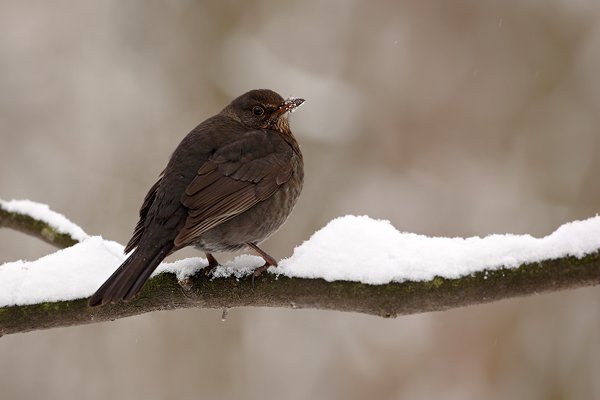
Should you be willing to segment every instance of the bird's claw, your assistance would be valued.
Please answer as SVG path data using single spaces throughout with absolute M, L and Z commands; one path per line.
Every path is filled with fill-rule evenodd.
M 202 273 L 204 277 L 209 278 L 211 278 L 210 277 L 218 265 L 213 266 L 209 265 L 202 269 Z
M 256 278 L 259 276 L 271 266 L 269 263 L 265 263 L 265 264 L 255 270 L 254 271 L 252 275 L 252 286 L 254 286 L 255 277 Z
M 216 268 L 220 265 L 218 261 L 210 253 L 206 253 L 207 258 L 208 262 L 208 265 L 202 269 L 202 270 L 204 277 L 209 278 Z

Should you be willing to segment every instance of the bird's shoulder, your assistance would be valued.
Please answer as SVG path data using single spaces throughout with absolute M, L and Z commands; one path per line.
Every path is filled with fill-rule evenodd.
M 272 130 L 265 129 L 261 130 L 249 130 L 233 138 L 227 143 L 215 150 L 214 154 L 211 158 L 217 163 L 232 162 L 238 162 L 243 163 L 266 157 L 273 155 L 290 156 L 293 150 L 285 140 L 280 133 Z
M 181 152 L 199 151 L 202 152 L 212 152 L 224 145 L 234 140 L 238 137 L 244 134 L 247 129 L 241 122 L 227 115 L 222 114 L 218 114 L 207 119 L 199 124 L 186 135 L 176 149 L 174 153 Z
M 269 182 L 276 186 L 289 178 L 289 172 L 292 168 L 294 151 L 277 132 L 266 130 L 253 130 L 239 136 L 234 140 L 216 150 L 197 170 L 197 174 L 186 189 L 186 195 L 195 195 L 201 190 L 218 180 L 222 183 L 229 181 L 242 181 L 250 185 L 256 185 L 263 181 L 261 186 Z

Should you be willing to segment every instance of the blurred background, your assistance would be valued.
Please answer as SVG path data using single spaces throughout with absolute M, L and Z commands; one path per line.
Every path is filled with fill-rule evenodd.
M 565 222 L 595 216 L 600 210 L 600 77 L 600 4 L 595 0 L 406 2 L 314 1 L 292 2 L 270 1 L 0 1 L 0 199 L 26 198 L 48 204 L 90 232 L 124 244 L 130 237 L 141 201 L 183 136 L 199 122 L 221 110 L 233 98 L 250 89 L 264 87 L 309 100 L 290 120 L 306 160 L 306 186 L 291 219 L 263 248 L 278 258 L 290 256 L 294 248 L 333 218 L 345 214 L 364 214 L 389 220 L 402 231 L 441 236 L 467 236 L 511 232 L 545 236 Z M 356 314 L 307 310 L 233 309 L 224 323 L 220 311 L 197 309 L 154 313 L 107 323 L 6 336 L 0 339 L 0 398 L 5 399 L 207 398 L 292 399 L 400 399 L 600 399 L 600 289 L 588 288 L 389 320 Z M 0 261 L 37 258 L 55 249 L 17 232 L 1 230 Z M 188 249 L 175 255 L 179 258 L 199 254 Z

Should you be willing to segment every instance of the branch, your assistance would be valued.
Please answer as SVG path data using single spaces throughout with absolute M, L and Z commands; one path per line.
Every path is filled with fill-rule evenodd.
M 55 227 L 41 220 L 36 219 L 29 215 L 22 213 L 8 210 L 0 200 L 0 227 L 10 228 L 40 239 L 58 248 L 64 248 L 69 247 L 79 242 L 79 241 L 69 234 L 61 232 Z
M 568 257 L 523 265 L 515 269 L 484 270 L 473 275 L 454 279 L 435 278 L 431 281 L 395 283 L 383 285 L 370 285 L 354 282 L 341 281 L 327 282 L 321 279 L 307 279 L 279 277 L 266 272 L 256 279 L 253 286 L 250 278 L 237 279 L 233 277 L 209 280 L 199 274 L 180 283 L 173 273 L 163 273 L 156 276 L 147 283 L 138 298 L 133 301 L 96 308 L 89 308 L 85 299 L 0 308 L 0 335 L 34 330 L 85 324 L 117 319 L 153 311 L 195 307 L 200 308 L 227 308 L 249 306 L 320 309 L 358 312 L 387 317 L 442 310 L 475 304 L 481 304 L 508 298 L 600 284 L 600 251 L 582 258 Z
M 480 304 L 513 297 L 600 284 L 600 250 L 582 258 L 566 257 L 521 265 L 517 268 L 489 269 L 455 279 L 436 277 L 429 281 L 394 283 L 374 285 L 345 281 L 328 282 L 322 279 L 292 278 L 265 273 L 252 282 L 250 277 L 239 279 L 235 277 L 208 279 L 201 273 L 179 282 L 175 274 L 164 272 L 149 280 L 138 297 L 134 301 L 95 308 L 88 307 L 86 298 L 28 305 L 0 307 L 0 335 L 57 327 L 71 326 L 111 320 L 158 310 L 185 308 L 227 308 L 247 306 L 306 308 L 358 312 L 386 317 L 442 310 L 475 304 Z M 25 204 L 27 210 L 42 206 L 42 219 L 58 222 L 53 225 L 9 207 L 6 202 L 0 201 L 0 226 L 9 227 L 37 237 L 58 247 L 71 246 L 79 241 L 73 236 L 88 237 L 83 231 L 62 216 L 52 212 L 45 205 L 29 202 Z M 60 226 L 75 233 L 71 235 L 59 232 Z

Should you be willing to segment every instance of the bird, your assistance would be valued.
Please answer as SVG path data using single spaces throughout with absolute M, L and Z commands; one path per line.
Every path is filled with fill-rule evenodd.
M 212 253 L 235 251 L 250 247 L 263 258 L 264 264 L 254 271 L 253 278 L 272 266 L 277 266 L 276 260 L 257 246 L 284 223 L 294 207 L 303 187 L 304 177 L 304 163 L 300 147 L 290 128 L 288 116 L 306 101 L 300 98 L 284 98 L 272 90 L 256 89 L 237 97 L 219 113 L 205 120 L 188 133 L 173 152 L 167 165 L 145 197 L 139 212 L 139 220 L 124 251 L 129 256 L 90 298 L 88 304 L 92 307 L 133 299 L 164 258 L 182 248 L 192 246 L 206 253 L 208 267 L 204 270 L 211 270 L 220 265 Z

